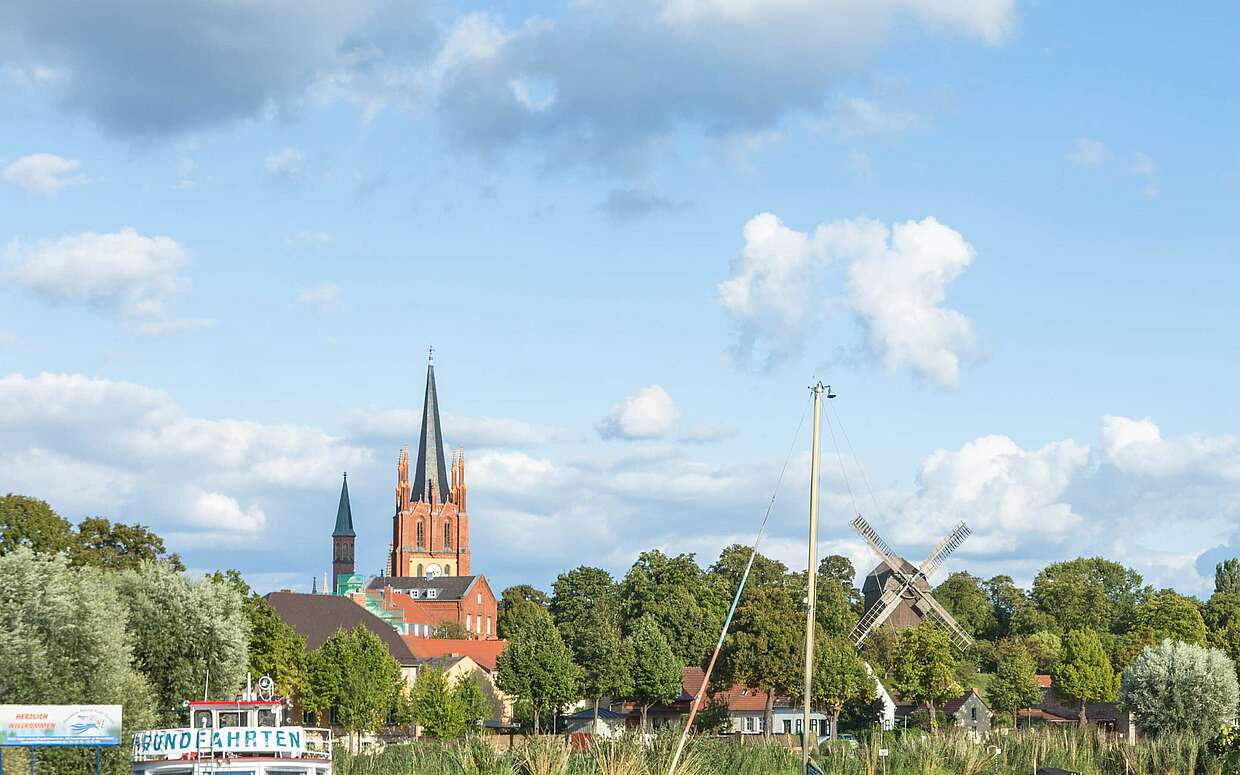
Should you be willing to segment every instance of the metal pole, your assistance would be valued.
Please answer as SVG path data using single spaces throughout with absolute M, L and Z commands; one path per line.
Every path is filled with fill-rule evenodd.
M 32 745 L 29 750 L 30 750 L 30 775 L 35 775 L 36 771 L 36 748 Z
M 95 775 L 100 775 L 101 769 L 101 748 L 96 746 L 95 751 Z
M 817 736 L 811 729 L 812 679 L 813 675 L 813 644 L 816 614 L 816 583 L 820 448 L 820 428 L 822 395 L 826 387 L 820 382 L 811 388 L 814 394 L 813 413 L 813 425 L 810 487 L 807 592 L 806 656 L 804 676 L 803 742 L 802 775 L 808 775 L 811 752 L 811 740 L 816 744 Z

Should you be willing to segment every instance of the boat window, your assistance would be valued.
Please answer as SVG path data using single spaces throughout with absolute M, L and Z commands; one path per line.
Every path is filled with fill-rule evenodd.
M 199 710 L 194 712 L 194 719 L 193 726 L 196 728 L 212 728 L 212 713 L 208 710 Z
M 249 726 L 249 716 L 248 712 L 242 711 L 221 711 L 219 715 L 220 723 L 220 727 L 245 727 Z M 237 772 L 232 775 L 239 775 Z
M 258 710 L 257 725 L 261 727 L 272 727 L 276 726 L 276 715 L 274 710 L 262 708 Z

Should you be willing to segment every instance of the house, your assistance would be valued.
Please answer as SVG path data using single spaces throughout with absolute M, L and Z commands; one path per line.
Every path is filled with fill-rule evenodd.
M 593 704 L 566 717 L 564 731 L 569 735 L 578 734 L 590 735 L 602 738 L 613 738 L 622 735 L 626 729 L 628 716 L 624 713 L 616 711 L 604 706 L 599 706 L 597 724 L 595 724 Z
M 495 682 L 494 672 L 483 667 L 470 656 L 461 654 L 452 653 L 427 658 L 421 661 L 415 670 L 415 674 L 427 668 L 433 668 L 442 671 L 451 686 L 461 680 L 479 680 L 484 693 L 492 712 L 485 721 L 493 725 L 505 725 L 511 723 L 513 716 L 513 699 L 498 688 Z
M 989 732 L 993 714 L 976 689 L 971 687 L 962 694 L 945 702 L 937 708 L 952 723 L 957 727 L 964 728 L 977 735 L 983 735 Z M 894 698 L 896 703 L 895 718 L 901 726 L 907 726 L 909 717 L 915 712 L 925 708 L 921 703 Z
M 434 577 L 376 577 L 370 581 L 364 593 L 352 596 L 359 605 L 373 608 L 377 597 L 381 597 L 380 605 L 386 609 L 399 609 L 404 628 L 401 634 L 428 638 L 436 625 L 447 622 L 454 622 L 480 639 L 492 639 L 497 637 L 496 626 L 498 607 L 496 598 L 484 576 L 444 576 Z
M 411 635 L 405 635 L 403 640 L 414 656 L 420 659 L 431 659 L 443 656 L 469 656 L 478 666 L 492 674 L 496 671 L 498 659 L 508 644 L 507 640 L 436 639 Z
M 1016 717 L 1026 723 L 1079 724 L 1079 707 L 1074 703 L 1059 697 L 1054 692 L 1052 676 L 1041 674 L 1037 677 L 1043 692 L 1042 700 L 1037 707 L 1019 710 Z M 1121 709 L 1115 702 L 1088 702 L 1086 706 L 1086 718 L 1088 723 L 1098 726 L 1111 737 L 1135 743 L 1137 739 L 1137 725 L 1135 715 Z

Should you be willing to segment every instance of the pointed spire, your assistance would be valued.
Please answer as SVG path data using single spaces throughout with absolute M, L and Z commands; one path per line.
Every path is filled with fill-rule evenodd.
M 335 528 L 333 532 L 333 537 L 355 537 L 352 520 L 350 503 L 347 486 L 347 473 L 345 473 L 339 502 Z
M 413 484 L 413 497 L 419 501 L 431 501 L 432 481 L 434 481 L 434 497 L 440 504 L 447 501 L 449 481 L 442 443 L 442 435 L 434 374 L 433 347 L 429 357 L 421 431 Z
M 318 594 L 317 585 L 317 576 L 312 576 L 312 587 L 311 594 Z

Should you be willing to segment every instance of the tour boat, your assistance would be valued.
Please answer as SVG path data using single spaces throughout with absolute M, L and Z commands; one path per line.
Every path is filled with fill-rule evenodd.
M 259 683 L 258 695 L 247 690 L 241 700 L 187 702 L 189 727 L 139 731 L 132 735 L 132 775 L 332 775 L 332 735 L 329 729 L 284 725 L 284 702 L 272 696 L 270 679 L 265 677 Z

